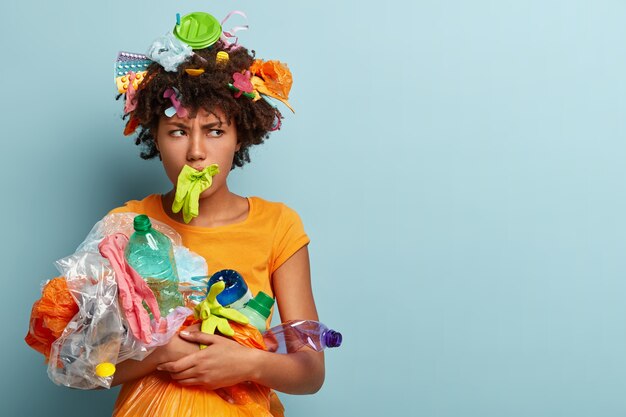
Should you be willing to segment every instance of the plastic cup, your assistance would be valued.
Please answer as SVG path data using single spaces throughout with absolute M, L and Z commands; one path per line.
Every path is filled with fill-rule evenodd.
M 180 19 L 180 23 L 175 26 L 173 32 L 176 37 L 187 44 L 193 49 L 202 49 L 210 46 L 217 42 L 220 38 L 222 33 L 222 28 L 218 20 L 210 14 L 203 12 L 195 12 L 184 16 Z

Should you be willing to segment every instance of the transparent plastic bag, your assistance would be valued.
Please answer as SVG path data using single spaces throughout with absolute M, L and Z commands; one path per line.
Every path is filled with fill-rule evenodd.
M 156 347 L 167 343 L 193 311 L 185 307 L 176 308 L 158 322 L 152 319 L 150 325 L 153 337 L 150 343 L 143 343 L 132 334 L 118 304 L 118 289 L 114 272 L 108 260 L 101 256 L 98 246 L 105 237 L 115 233 L 132 234 L 135 213 L 114 213 L 106 216 L 94 226 L 74 254 L 56 262 L 57 267 L 63 276 L 47 284 L 42 290 L 42 299 L 34 303 L 29 332 L 25 340 L 30 346 L 46 355 L 48 362 L 48 375 L 55 384 L 81 389 L 110 388 L 113 376 L 97 376 L 96 367 L 103 363 L 115 364 L 129 359 L 142 360 Z M 169 237 L 174 245 L 174 251 L 186 281 L 193 275 L 205 275 L 207 270 L 206 260 L 182 246 L 182 239 L 176 231 L 166 224 L 152 220 L 153 227 Z
M 81 252 L 85 251 L 99 253 L 98 244 L 107 236 L 117 233 L 122 233 L 130 238 L 134 231 L 133 222 L 138 213 L 113 213 L 107 215 L 95 224 L 83 242 L 78 247 L 75 252 Z M 182 246 L 182 240 L 179 234 L 172 228 L 164 223 L 155 220 L 151 218 L 152 227 L 170 238 L 174 246 Z
M 96 367 L 102 363 L 115 364 L 129 359 L 142 360 L 156 347 L 167 343 L 193 311 L 184 307 L 176 308 L 158 322 L 151 320 L 152 341 L 146 344 L 134 337 L 120 310 L 115 275 L 108 260 L 101 256 L 97 247 L 105 236 L 115 233 L 131 234 L 133 230 L 133 220 L 136 213 L 116 213 L 108 215 L 96 224 L 74 254 L 56 262 L 57 268 L 65 278 L 68 289 L 78 307 L 78 312 L 67 325 L 59 338 L 51 344 L 48 368 L 48 374 L 51 380 L 59 385 L 82 389 L 91 389 L 99 387 L 109 388 L 113 378 L 112 376 L 103 377 L 96 374 Z M 171 239 L 185 258 L 182 264 L 189 264 L 192 271 L 203 270 L 207 263 L 200 256 L 189 251 L 181 245 L 181 238 L 172 228 L 160 222 L 154 221 L 154 226 Z
M 101 363 L 117 363 L 117 359 L 125 334 L 128 341 L 128 334 L 123 325 L 117 300 L 117 287 L 113 273 L 106 260 L 97 253 L 81 252 L 62 259 L 56 263 L 59 270 L 66 278 L 68 288 L 77 303 L 79 311 L 66 327 L 63 333 L 52 345 L 48 369 L 49 378 L 57 384 L 80 389 L 91 389 L 99 387 L 110 387 L 113 377 L 111 376 L 104 378 L 96 375 L 96 366 Z
M 166 224 L 151 218 L 151 223 L 153 228 L 170 238 L 172 242 L 179 280 L 183 284 L 192 282 L 191 277 L 207 275 L 208 267 L 204 258 L 183 246 L 181 236 L 172 228 Z M 122 233 L 130 238 L 134 231 L 133 224 L 133 220 L 139 213 L 115 213 L 109 214 L 96 223 L 85 239 L 77 248 L 75 252 L 99 252 L 98 247 L 99 243 L 107 236 L 117 233 Z
M 117 298 L 117 286 L 114 274 L 108 261 L 99 254 L 90 252 L 81 252 L 59 260 L 56 264 L 59 270 L 66 278 L 67 286 L 78 307 L 79 311 L 68 324 L 62 334 L 52 345 L 48 367 L 48 374 L 51 380 L 59 385 L 82 389 L 91 389 L 99 387 L 110 388 L 113 376 L 103 377 L 97 375 L 96 368 L 101 363 L 115 364 L 128 359 L 143 360 L 155 347 L 166 344 L 177 331 L 188 316 L 192 313 L 190 309 L 182 307 L 176 308 L 158 323 L 153 319 L 151 323 L 153 338 L 149 344 L 145 344 L 133 336 L 121 314 Z
M 193 252 L 181 245 L 174 245 L 173 247 L 175 260 L 180 284 L 182 285 L 193 284 L 192 277 L 199 276 L 203 276 L 207 275 L 208 267 L 205 259 L 201 256 Z

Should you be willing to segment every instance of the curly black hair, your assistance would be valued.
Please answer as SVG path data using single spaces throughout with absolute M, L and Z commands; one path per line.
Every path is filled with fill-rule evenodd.
M 216 44 L 204 49 L 194 50 L 194 54 L 179 66 L 176 72 L 168 72 L 158 63 L 149 64 L 146 74 L 135 95 L 136 109 L 123 117 L 126 118 L 130 115 L 139 125 L 135 145 L 144 145 L 140 156 L 144 159 L 151 159 L 159 156 L 154 137 L 160 119 L 166 109 L 172 106 L 171 101 L 163 97 L 165 90 L 173 86 L 181 93 L 181 104 L 194 115 L 200 108 L 210 112 L 217 108 L 223 112 L 228 122 L 234 120 L 237 130 L 237 136 L 240 149 L 235 153 L 231 168 L 240 167 L 250 161 L 249 146 L 262 144 L 282 117 L 279 111 L 263 99 L 255 101 L 245 96 L 234 98 L 234 93 L 227 85 L 233 82 L 233 73 L 248 70 L 254 61 L 254 53 L 241 46 L 234 48 L 219 40 Z M 225 51 L 230 56 L 227 63 L 216 63 L 216 56 L 219 51 Z M 204 69 L 202 75 L 189 75 L 185 69 Z

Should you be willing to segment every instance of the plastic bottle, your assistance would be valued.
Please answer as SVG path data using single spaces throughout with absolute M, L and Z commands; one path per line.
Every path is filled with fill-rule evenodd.
M 319 352 L 327 348 L 339 347 L 342 342 L 342 334 L 329 328 L 321 322 L 310 320 L 292 320 L 280 324 L 267 330 L 263 335 L 264 341 L 269 351 L 279 353 L 289 353 L 297 351 L 305 345 Z
M 145 215 L 139 215 L 134 218 L 134 227 L 135 231 L 130 238 L 125 251 L 126 260 L 145 280 L 154 293 L 158 303 L 161 315 L 165 316 L 176 307 L 184 305 L 182 296 L 178 289 L 178 278 L 172 245 L 168 237 L 152 228 L 149 217 Z
M 270 315 L 272 307 L 274 303 L 274 299 L 268 295 L 261 291 L 257 295 L 246 303 L 244 307 L 238 310 L 249 319 L 251 324 L 257 328 L 263 334 L 266 330 L 266 322 Z

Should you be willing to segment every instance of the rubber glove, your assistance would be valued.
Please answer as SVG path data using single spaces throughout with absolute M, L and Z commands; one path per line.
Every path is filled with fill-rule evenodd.
M 216 327 L 222 335 L 229 336 L 233 336 L 234 332 L 227 320 L 231 320 L 241 324 L 248 324 L 250 319 L 235 309 L 223 307 L 217 300 L 217 295 L 223 291 L 225 287 L 224 281 L 218 281 L 212 285 L 206 298 L 199 304 L 195 307 L 194 314 L 196 318 L 202 319 L 201 330 L 203 333 L 214 334 Z M 202 350 L 207 346 L 199 345 Z
M 183 219 L 185 223 L 189 223 L 193 218 L 198 216 L 199 212 L 199 198 L 201 193 L 212 185 L 212 177 L 219 173 L 219 168 L 217 164 L 213 164 L 199 171 L 187 165 L 184 166 L 180 173 L 178 178 L 174 202 L 172 208 L 173 213 L 178 213 L 182 207 L 183 213 Z
M 132 331 L 136 338 L 147 344 L 152 342 L 152 329 L 149 315 L 143 304 L 143 300 L 147 304 L 157 322 L 161 319 L 157 301 L 152 291 L 143 279 L 127 262 L 124 255 L 124 250 L 128 243 L 128 237 L 120 233 L 115 233 L 104 238 L 98 246 L 101 255 L 109 261 L 114 272 L 119 294 L 120 305 Z

